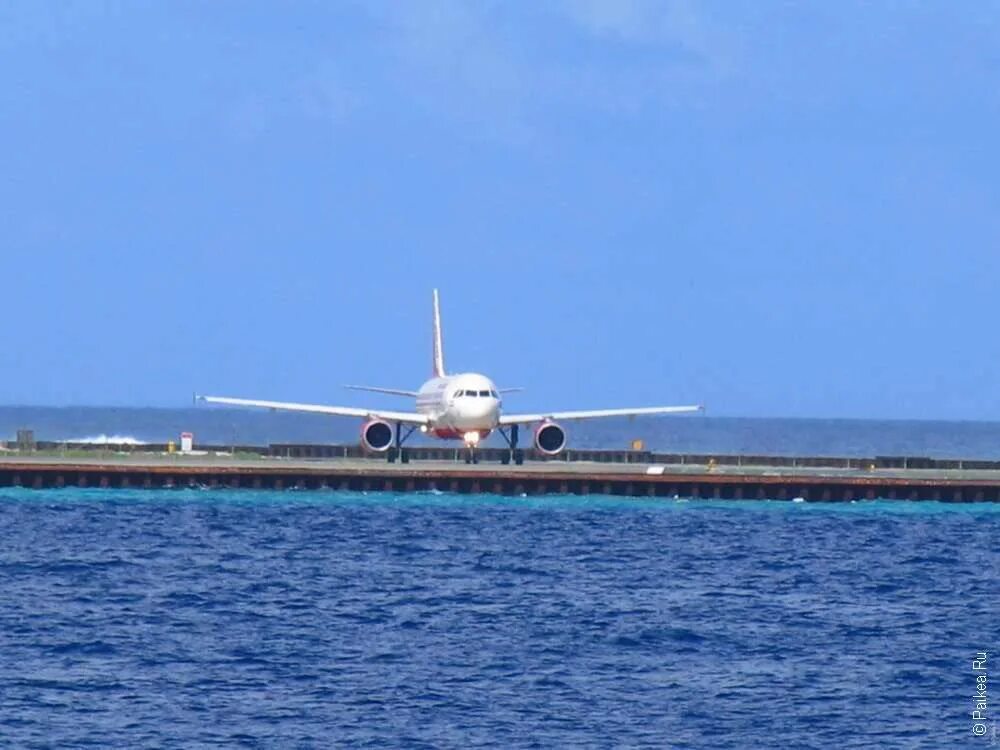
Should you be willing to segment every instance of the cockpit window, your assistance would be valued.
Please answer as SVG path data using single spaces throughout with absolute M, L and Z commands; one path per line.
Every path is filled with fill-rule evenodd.
M 483 390 L 479 391 L 479 396 L 482 397 L 489 397 L 490 395 L 490 391 L 488 390 Z
M 491 390 L 489 393 L 490 396 L 495 399 L 498 399 L 499 397 L 498 393 L 495 391 Z
M 453 398 L 458 398 L 463 396 L 465 391 L 459 390 L 453 394 Z

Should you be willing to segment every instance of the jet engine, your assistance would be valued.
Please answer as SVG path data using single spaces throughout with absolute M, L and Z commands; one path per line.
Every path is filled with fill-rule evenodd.
M 392 427 L 388 422 L 378 419 L 374 419 L 363 424 L 361 431 L 361 440 L 364 447 L 370 451 L 383 452 L 389 449 L 393 442 L 393 431 Z
M 556 423 L 551 421 L 547 421 L 540 424 L 536 429 L 534 433 L 534 445 L 538 451 L 547 455 L 552 456 L 559 454 L 566 447 L 566 434 L 564 429 Z

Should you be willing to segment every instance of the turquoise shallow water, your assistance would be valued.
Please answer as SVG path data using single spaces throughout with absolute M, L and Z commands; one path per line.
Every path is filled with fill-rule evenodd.
M 529 747 L 975 747 L 971 731 L 972 655 L 996 647 L 999 506 L 880 502 L 847 504 L 675 501 L 563 497 L 525 498 L 299 492 L 4 490 L 0 495 L 0 737 L 18 747 L 463 747 L 471 745 Z

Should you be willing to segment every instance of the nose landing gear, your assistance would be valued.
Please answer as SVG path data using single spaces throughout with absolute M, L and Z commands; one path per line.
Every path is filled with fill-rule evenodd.
M 480 440 L 480 433 L 475 431 L 465 433 L 463 437 L 467 449 L 467 453 L 465 459 L 465 464 L 479 464 L 479 456 L 476 449 Z

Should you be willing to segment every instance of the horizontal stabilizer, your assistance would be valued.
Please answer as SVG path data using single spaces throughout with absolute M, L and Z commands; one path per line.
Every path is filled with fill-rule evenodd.
M 371 392 L 409 397 L 414 398 L 418 396 L 418 392 L 409 390 L 357 385 L 344 385 L 344 388 L 359 391 Z

